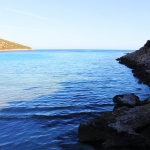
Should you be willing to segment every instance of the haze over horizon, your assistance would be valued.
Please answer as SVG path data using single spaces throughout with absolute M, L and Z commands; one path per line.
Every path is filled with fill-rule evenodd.
M 0 16 L 1 20 L 0 29 L 0 38 L 25 45 L 29 46 L 35 49 L 129 49 L 134 50 L 138 49 L 143 45 L 150 39 L 150 32 L 149 28 L 150 24 L 149 16 L 150 12 L 149 5 L 150 7 L 150 1 L 148 0 L 107 0 L 49 0 L 29 0 L 23 1 L 13 0 L 6 0 L 4 1 L 0 0 L 1 4 L 0 9 Z

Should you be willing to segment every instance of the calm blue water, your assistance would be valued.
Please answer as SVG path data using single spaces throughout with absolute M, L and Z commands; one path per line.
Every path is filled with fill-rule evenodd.
M 118 63 L 115 59 L 125 54 L 124 53 L 130 51 L 119 51 L 111 50 L 107 51 L 101 50 L 41 50 L 34 50 L 36 51 L 4 52 L 0 52 L 0 119 L 0 149 L 7 150 L 5 149 L 26 150 L 87 150 L 87 149 L 91 150 L 95 149 L 90 146 L 84 144 L 78 143 L 78 137 L 77 135 L 80 122 L 86 121 L 98 116 L 105 111 L 112 110 L 114 106 L 112 99 L 115 95 L 120 94 L 130 93 L 132 92 L 139 96 L 142 101 L 149 96 L 149 89 L 146 85 L 138 84 L 138 80 L 132 76 L 131 70 L 125 66 Z

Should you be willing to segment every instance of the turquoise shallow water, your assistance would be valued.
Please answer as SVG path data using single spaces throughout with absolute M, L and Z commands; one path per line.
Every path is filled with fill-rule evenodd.
M 130 69 L 125 66 L 118 63 L 115 59 L 125 54 L 124 53 L 130 51 L 108 50 L 48 50 L 36 50 L 34 51 L 30 51 L 0 52 L 0 59 L 1 63 L 0 68 L 0 132 L 1 130 L 0 139 L 0 149 L 29 149 L 27 150 L 34 149 L 53 149 L 58 150 L 75 149 L 94 149 L 93 147 L 84 144 L 78 143 L 77 130 L 80 122 L 88 120 L 99 115 L 105 111 L 112 110 L 114 106 L 112 99 L 116 94 L 134 93 L 139 96 L 142 101 L 149 96 L 149 87 L 142 84 L 137 84 L 138 80 L 134 78 Z

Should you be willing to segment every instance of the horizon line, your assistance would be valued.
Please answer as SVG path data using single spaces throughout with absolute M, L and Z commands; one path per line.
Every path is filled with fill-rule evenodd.
M 34 48 L 34 50 L 136 50 L 134 49 L 99 49 L 85 48 L 76 48 L 78 49 L 72 48 L 43 48 L 45 49 L 39 48 Z

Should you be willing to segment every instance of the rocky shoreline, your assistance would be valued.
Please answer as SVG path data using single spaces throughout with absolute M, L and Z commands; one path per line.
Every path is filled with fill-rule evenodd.
M 116 95 L 113 99 L 115 106 L 113 111 L 105 112 L 99 117 L 86 122 L 81 123 L 78 129 L 78 133 L 79 141 L 89 143 L 94 145 L 95 149 L 109 149 L 116 148 L 129 150 L 130 149 L 150 149 L 150 97 L 141 102 L 139 99 L 140 98 L 132 93 L 130 94 L 120 95 Z M 146 41 L 148 42 L 141 48 L 133 53 L 129 53 L 122 57 L 117 59 L 119 63 L 124 64 L 129 67 L 133 69 L 132 71 L 135 77 L 139 77 L 139 83 L 143 83 L 149 85 L 150 87 L 150 41 Z
M 149 62 L 150 58 L 150 40 L 148 40 L 146 44 L 138 50 L 132 53 L 129 53 L 124 56 L 121 56 L 123 57 L 116 59 L 120 62 L 119 63 L 123 64 L 132 69 L 133 69 L 132 71 L 134 76 L 138 78 L 139 78 L 139 83 L 143 83 L 148 85 L 149 87 L 150 85 L 150 60 Z

